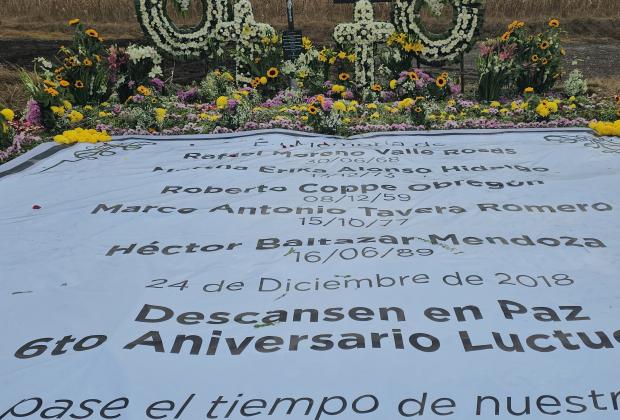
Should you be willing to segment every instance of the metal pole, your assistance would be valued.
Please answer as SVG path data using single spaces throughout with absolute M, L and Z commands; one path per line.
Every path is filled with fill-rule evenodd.
M 465 61 L 464 53 L 461 53 L 460 58 L 460 64 L 461 92 L 463 95 L 465 92 L 465 66 L 464 59 Z

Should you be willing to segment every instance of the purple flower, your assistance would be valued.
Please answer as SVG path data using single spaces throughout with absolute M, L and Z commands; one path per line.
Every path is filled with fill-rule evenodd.
M 158 78 L 154 78 L 152 79 L 151 79 L 150 83 L 157 91 L 161 93 L 163 90 L 165 86 L 165 82 Z
M 31 125 L 36 126 L 42 126 L 42 115 L 41 108 L 39 104 L 36 100 L 30 99 L 27 104 L 26 122 Z
M 185 91 L 182 90 L 177 93 L 177 96 L 180 101 L 184 103 L 192 102 L 193 101 L 197 98 L 198 94 L 198 90 L 195 86 Z

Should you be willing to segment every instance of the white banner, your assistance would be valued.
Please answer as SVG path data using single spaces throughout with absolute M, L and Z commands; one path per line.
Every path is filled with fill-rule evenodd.
M 515 418 L 608 419 L 620 417 L 620 382 L 617 371 L 620 358 L 620 144 L 615 140 L 595 137 L 584 130 L 551 131 L 465 132 L 369 135 L 347 140 L 287 132 L 252 133 L 236 137 L 128 138 L 105 144 L 39 148 L 16 162 L 0 167 L 0 419 L 32 418 L 89 419 L 287 419 L 392 420 L 401 418 L 508 419 Z

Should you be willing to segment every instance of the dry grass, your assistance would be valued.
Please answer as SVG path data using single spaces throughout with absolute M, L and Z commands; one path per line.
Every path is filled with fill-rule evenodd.
M 0 65 L 0 85 L 3 89 L 0 89 L 0 108 L 4 107 L 8 107 L 12 109 L 19 110 L 24 108 L 28 99 L 28 95 L 24 89 L 19 76 L 19 71 L 14 68 Z
M 8 38 L 32 37 L 42 39 L 55 39 L 66 38 L 69 33 L 64 25 L 65 20 L 75 17 L 79 17 L 95 26 L 110 37 L 119 38 L 132 38 L 141 36 L 141 31 L 136 21 L 133 0 L 2 0 L 2 15 L 0 19 L 0 36 Z M 549 17 L 557 17 L 565 21 L 571 30 L 575 30 L 578 35 L 607 36 L 614 38 L 620 38 L 617 22 L 620 17 L 620 0 L 487 0 L 487 31 L 494 31 L 499 26 L 514 19 L 520 19 L 535 23 L 544 21 Z M 295 0 L 296 21 L 305 32 L 317 39 L 326 39 L 335 24 L 352 18 L 352 5 L 334 5 L 332 0 Z M 259 20 L 267 22 L 281 28 L 285 26 L 285 0 L 253 0 L 255 12 Z M 376 6 L 378 15 L 383 18 L 387 18 L 389 5 L 380 4 Z M 193 0 L 194 17 L 200 9 L 200 1 Z M 188 19 L 197 21 L 198 17 Z

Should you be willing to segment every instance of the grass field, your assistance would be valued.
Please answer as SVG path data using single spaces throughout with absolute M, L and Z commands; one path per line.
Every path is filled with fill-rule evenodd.
M 109 37 L 118 38 L 133 38 L 142 36 L 136 20 L 133 0 L 2 0 L 0 7 L 0 38 L 27 37 L 50 39 L 66 38 L 68 32 L 64 25 L 67 19 L 78 17 L 94 26 Z M 534 23 L 544 22 L 550 17 L 560 18 L 576 36 L 608 37 L 620 39 L 620 29 L 617 23 L 620 18 L 620 0 L 486 0 L 486 31 L 493 31 L 514 19 L 519 19 Z M 296 13 L 296 19 L 302 29 L 312 37 L 318 39 L 326 39 L 335 24 L 352 18 L 352 5 L 334 5 L 332 0 L 297 0 L 294 2 Z M 284 27 L 286 18 L 286 0 L 252 0 L 257 18 L 278 27 Z M 185 23 L 197 22 L 201 6 L 199 0 L 192 0 L 193 15 L 185 19 Z M 378 16 L 385 18 L 388 14 L 389 4 L 376 5 Z

